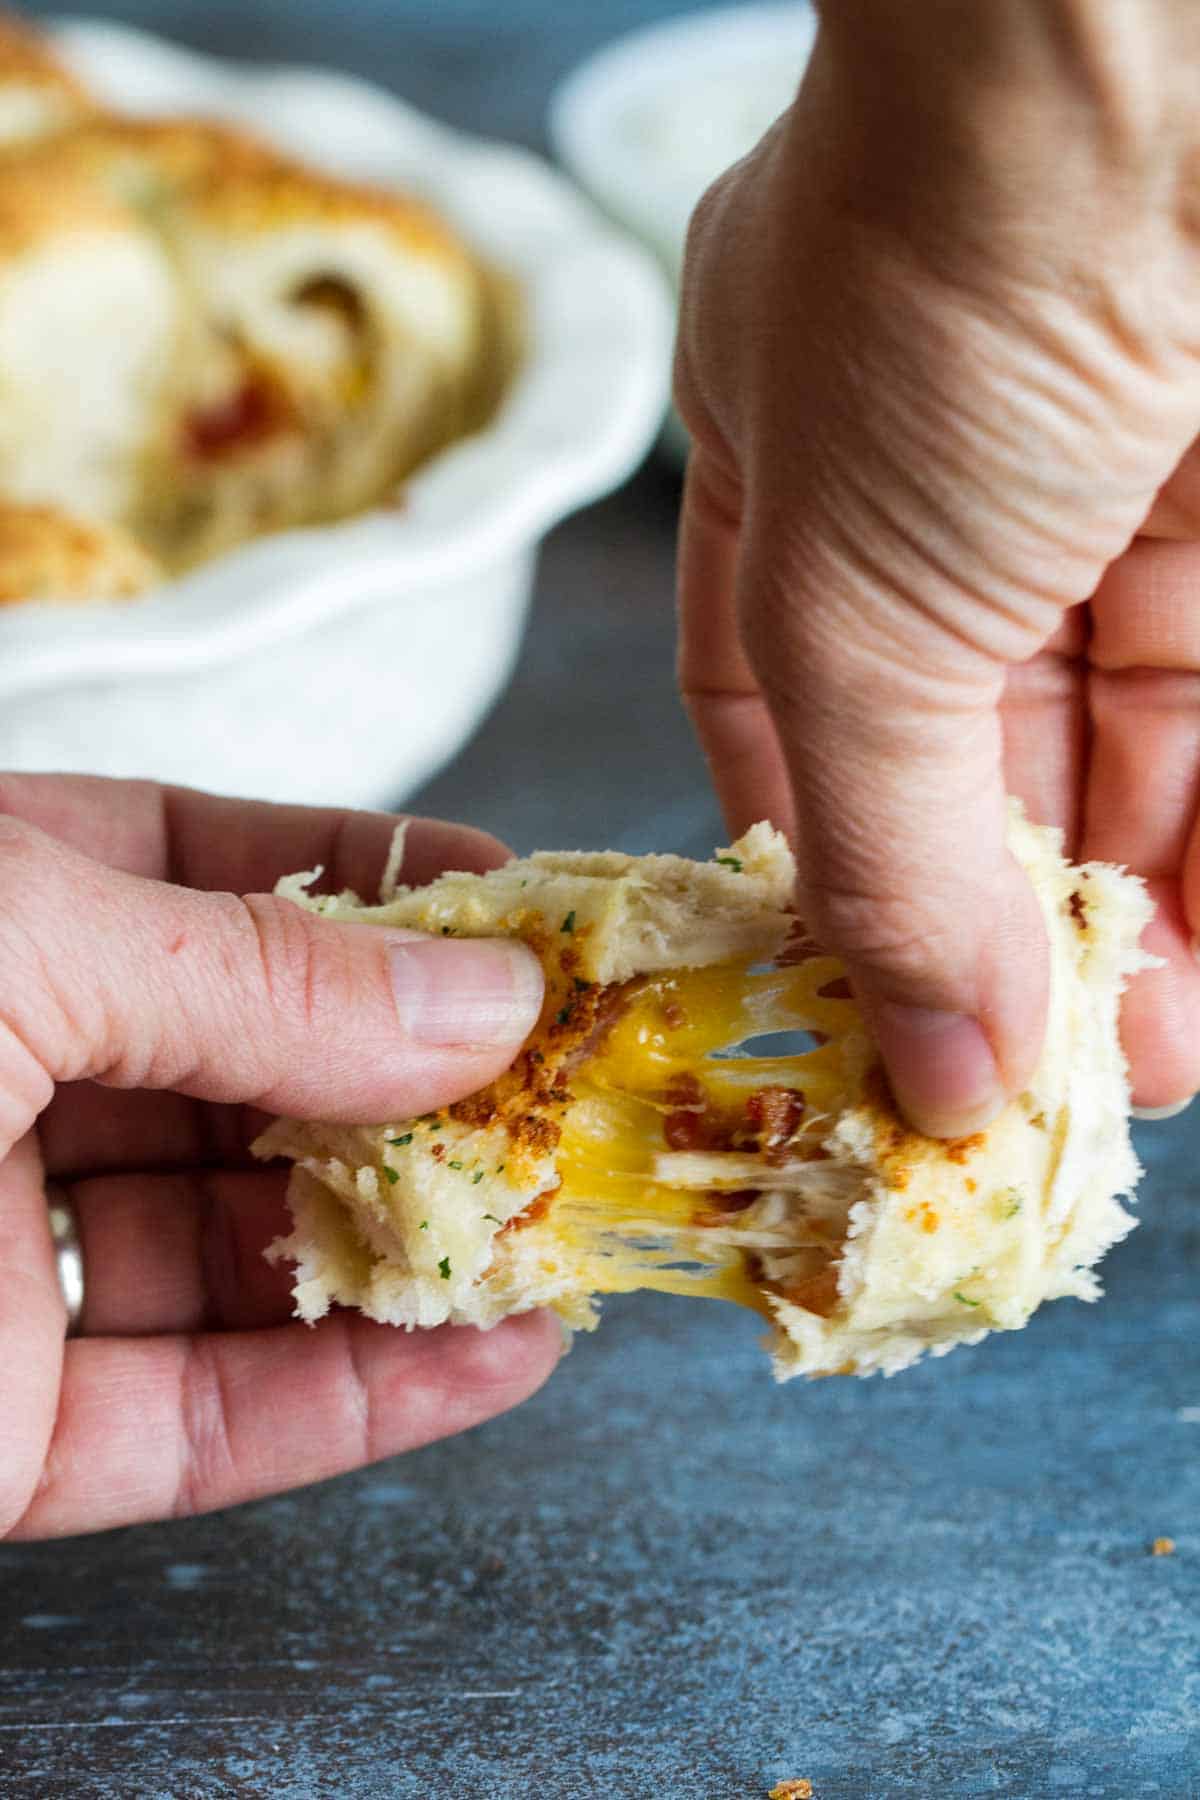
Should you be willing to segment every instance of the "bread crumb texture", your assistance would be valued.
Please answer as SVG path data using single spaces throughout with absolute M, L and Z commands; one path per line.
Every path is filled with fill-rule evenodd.
M 1013 805 L 1009 842 L 1038 895 L 1051 949 L 1050 1011 L 1042 1059 L 1030 1085 L 987 1130 L 951 1143 L 916 1135 L 900 1116 L 841 963 L 815 949 L 790 911 L 794 869 L 785 840 L 761 824 L 709 863 L 602 853 L 540 854 L 481 875 L 448 873 L 424 889 L 395 886 L 398 850 L 389 863 L 383 903 L 311 894 L 311 874 L 284 880 L 279 891 L 325 916 L 464 936 L 519 936 L 541 957 L 547 994 L 539 1023 L 510 1071 L 485 1091 L 424 1118 L 356 1128 L 279 1120 L 258 1143 L 259 1154 L 290 1158 L 293 1229 L 271 1252 L 296 1264 L 296 1312 L 314 1321 L 336 1302 L 405 1328 L 452 1322 L 489 1326 L 510 1312 L 552 1306 L 571 1327 L 592 1328 L 602 1294 L 642 1288 L 730 1300 L 754 1309 L 773 1327 L 769 1347 L 777 1376 L 889 1373 L 1025 1322 L 1045 1300 L 1099 1296 L 1095 1263 L 1134 1223 L 1122 1204 L 1140 1174 L 1128 1136 L 1129 1092 L 1116 1024 L 1123 983 L 1145 961 L 1137 942 L 1151 911 L 1142 883 L 1107 865 L 1068 865 L 1055 832 L 1032 827 Z

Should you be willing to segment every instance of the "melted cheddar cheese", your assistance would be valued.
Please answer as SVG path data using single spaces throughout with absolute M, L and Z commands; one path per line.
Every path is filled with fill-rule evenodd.
M 731 1300 L 770 1316 L 763 1252 L 787 1243 L 786 1290 L 789 1297 L 827 1312 L 837 1293 L 829 1278 L 844 1223 L 845 1204 L 823 1217 L 819 1208 L 800 1231 L 790 1204 L 786 1232 L 767 1230 L 757 1215 L 762 1198 L 795 1196 L 803 1163 L 822 1161 L 821 1133 L 846 1084 L 840 1042 L 855 1011 L 849 1000 L 822 992 L 838 983 L 842 967 L 831 959 L 815 958 L 794 966 L 759 970 L 742 962 L 640 978 L 615 996 L 618 1011 L 589 1052 L 573 1065 L 573 1048 L 559 1049 L 558 1068 L 569 1070 L 556 1121 L 559 1186 L 508 1223 L 507 1232 L 536 1228 L 547 1275 L 560 1264 L 585 1291 L 604 1293 L 649 1289 Z M 554 1052 L 554 1030 L 569 1019 L 568 988 L 552 982 L 543 1027 L 530 1046 L 544 1071 Z M 783 1055 L 733 1054 L 737 1045 L 767 1035 L 800 1030 L 817 1035 L 814 1047 Z M 590 1011 L 590 1023 L 612 997 L 601 995 Z

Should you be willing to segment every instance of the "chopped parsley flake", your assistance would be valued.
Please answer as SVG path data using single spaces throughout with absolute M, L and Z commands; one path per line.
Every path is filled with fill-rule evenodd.
M 472 1177 L 472 1185 L 478 1185 L 482 1180 L 484 1175 L 484 1171 L 481 1167 Z
M 716 860 L 719 865 L 729 868 L 732 872 L 739 873 L 743 872 L 743 863 L 741 859 L 730 855 L 718 857 Z
M 383 1168 L 383 1172 L 388 1182 L 393 1185 L 399 1180 L 399 1175 L 398 1171 L 384 1163 Z
M 970 1308 L 978 1308 L 983 1303 L 979 1300 L 971 1299 L 964 1295 L 961 1291 L 955 1290 L 952 1297 L 961 1304 Z
M 497 1175 L 501 1174 L 507 1165 L 502 1161 L 497 1167 L 495 1171 Z
M 447 1166 L 452 1169 L 461 1171 L 464 1165 L 461 1160 L 450 1159 L 448 1162 Z
M 405 1146 L 409 1144 L 413 1141 L 413 1132 L 410 1131 L 405 1134 L 387 1139 L 387 1143 L 397 1146 Z
M 1002 1197 L 1006 1203 L 1003 1218 L 1008 1219 L 1014 1217 L 1021 1212 L 1023 1204 L 1023 1198 L 1018 1189 L 1010 1188 L 1004 1192 Z
M 441 935 L 446 936 L 452 935 L 452 927 L 448 925 L 442 925 L 441 930 Z
M 569 1005 L 560 1009 L 556 1016 L 556 1021 L 559 1026 L 565 1026 L 569 1024 L 573 1014 L 573 1008 Z
M 425 1231 L 429 1229 L 429 1222 L 427 1219 L 421 1221 L 419 1227 L 420 1230 Z
M 560 932 L 569 934 L 574 932 L 576 920 L 576 912 L 573 908 L 565 917 L 560 928 Z
M 439 1262 L 438 1266 L 440 1275 L 443 1280 L 449 1280 L 451 1275 L 451 1264 L 449 1256 L 444 1256 Z
M 577 976 L 573 978 L 573 984 L 576 992 L 582 993 L 590 990 L 594 983 L 590 981 Z
M 494 1223 L 499 1226 L 502 1225 L 502 1221 L 494 1215 L 490 1213 L 485 1213 L 482 1217 L 486 1220 Z

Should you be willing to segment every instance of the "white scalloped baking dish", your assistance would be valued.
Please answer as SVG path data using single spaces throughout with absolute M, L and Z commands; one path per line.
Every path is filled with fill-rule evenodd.
M 244 69 L 182 51 L 124 27 L 76 21 L 58 27 L 58 47 L 96 92 L 126 112 L 193 112 L 240 121 L 329 171 L 415 191 L 444 212 L 483 254 L 516 276 L 527 303 L 529 353 L 491 427 L 442 454 L 405 483 L 402 504 L 329 527 L 283 533 L 240 548 L 131 605 L 100 609 L 16 607 L 0 613 L 0 766 L 144 775 L 273 798 L 368 804 L 394 800 L 423 781 L 468 738 L 507 678 L 527 613 L 537 542 L 558 519 L 619 483 L 650 445 L 665 409 L 672 329 L 670 301 L 650 260 L 612 232 L 572 189 L 530 153 L 453 134 L 367 83 L 316 71 Z

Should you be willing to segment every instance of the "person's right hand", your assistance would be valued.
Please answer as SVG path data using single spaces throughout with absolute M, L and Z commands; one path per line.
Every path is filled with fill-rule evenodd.
M 1006 790 L 1064 830 L 1070 855 L 1123 862 L 1148 878 L 1159 911 L 1143 942 L 1167 965 L 1134 981 L 1122 1017 L 1137 1102 L 1159 1108 L 1200 1088 L 1200 830 L 1200 361 L 1200 8 L 1191 0 L 842 0 L 828 6 L 800 97 L 776 128 L 705 196 L 689 236 L 676 393 L 693 441 L 681 545 L 681 679 L 733 828 L 768 813 L 795 837 L 803 913 L 814 936 L 846 958 L 903 1107 L 915 1123 L 944 1136 L 978 1128 L 1028 1078 L 1039 1053 L 1047 993 L 1047 946 L 1031 887 L 1005 849 Z

